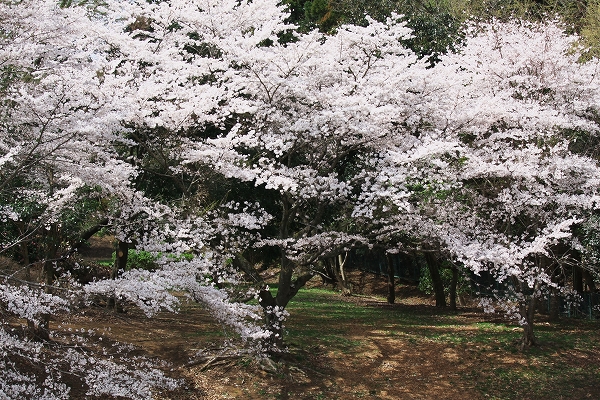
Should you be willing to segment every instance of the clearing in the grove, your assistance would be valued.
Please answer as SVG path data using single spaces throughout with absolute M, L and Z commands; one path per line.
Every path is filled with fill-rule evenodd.
M 291 314 L 286 324 L 288 352 L 269 361 L 240 357 L 219 357 L 230 334 L 196 304 L 184 302 L 178 314 L 165 313 L 149 320 L 136 309 L 128 309 L 125 314 L 118 314 L 99 308 L 78 316 L 70 316 L 69 322 L 52 327 L 57 330 L 90 329 L 103 334 L 103 340 L 131 344 L 134 352 L 166 361 L 165 370 L 172 376 L 182 379 L 185 383 L 178 391 L 158 394 L 157 399 L 517 399 L 600 399 L 600 340 L 598 321 L 567 318 L 552 324 L 539 315 L 536 331 L 540 344 L 521 353 L 518 344 L 522 328 L 472 307 L 462 307 L 455 313 L 435 308 L 431 299 L 410 286 L 399 286 L 397 303 L 389 306 L 377 288 L 377 277 L 373 277 L 375 284 L 361 295 L 343 296 L 317 283 L 299 293 L 288 308 Z

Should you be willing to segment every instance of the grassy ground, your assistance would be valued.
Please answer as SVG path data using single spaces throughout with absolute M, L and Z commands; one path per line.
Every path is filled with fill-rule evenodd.
M 300 293 L 289 308 L 291 313 L 288 340 L 293 349 L 321 349 L 330 361 L 325 365 L 334 365 L 333 371 L 348 375 L 372 397 L 391 398 L 410 398 L 410 393 L 425 398 L 568 399 L 600 398 L 600 339 L 598 322 L 568 319 L 556 324 L 542 322 L 535 328 L 541 345 L 522 352 L 518 351 L 517 343 L 521 333 L 520 328 L 501 321 L 492 321 L 474 310 L 463 310 L 457 313 L 441 312 L 430 306 L 412 305 L 401 299 L 398 305 L 386 305 L 382 299 L 364 298 L 344 298 L 327 291 L 313 289 Z M 397 392 L 401 387 L 408 388 L 409 392 Z M 336 398 L 324 392 L 325 398 Z M 356 374 L 350 374 L 353 367 Z
M 518 351 L 519 327 L 483 314 L 476 309 L 464 308 L 454 313 L 433 308 L 428 297 L 418 295 L 410 288 L 399 288 L 397 304 L 388 305 L 381 296 L 344 296 L 319 287 L 300 291 L 289 306 L 290 316 L 286 324 L 289 352 L 271 362 L 248 359 L 233 359 L 207 364 L 188 365 L 198 349 L 217 348 L 232 335 L 213 321 L 197 304 L 185 304 L 179 314 L 162 314 L 150 320 L 131 308 L 126 315 L 115 316 L 101 309 L 56 325 L 52 329 L 92 329 L 104 332 L 106 339 L 134 345 L 140 353 L 170 362 L 169 373 L 186 381 L 184 387 L 176 392 L 162 394 L 162 399 L 461 399 L 600 399 L 600 324 L 596 321 L 566 319 L 552 324 L 541 320 L 535 329 L 541 345 L 522 352 Z

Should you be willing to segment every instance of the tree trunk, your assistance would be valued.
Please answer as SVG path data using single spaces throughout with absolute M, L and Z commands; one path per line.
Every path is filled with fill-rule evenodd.
M 558 287 L 565 287 L 565 273 L 563 264 L 558 263 L 552 271 L 551 280 L 557 287 L 550 287 L 549 296 L 548 312 L 550 321 L 557 321 L 560 317 L 561 308 L 560 299 L 560 291 Z
M 101 230 L 108 225 L 109 221 L 108 218 L 101 219 L 96 225 L 81 233 L 80 237 L 78 242 L 74 244 L 71 248 L 62 258 L 66 258 L 74 253 L 87 243 L 90 238 Z
M 19 246 L 21 255 L 23 261 L 24 269 L 24 280 L 31 281 L 31 271 L 30 258 L 28 248 L 28 243 L 26 240 L 22 240 Z M 25 236 L 26 230 L 24 222 L 20 221 L 17 224 L 20 235 Z
M 583 271 L 581 267 L 574 265 L 573 268 L 573 288 L 578 294 L 583 296 L 584 291 L 583 276 Z M 575 307 L 575 314 L 582 312 L 582 304 L 577 304 Z
M 120 273 L 126 269 L 128 259 L 129 243 L 122 241 L 118 240 L 117 242 L 115 256 L 115 261 L 111 270 L 110 279 L 116 279 Z M 123 312 L 122 306 L 121 308 L 114 294 L 110 296 L 107 302 L 107 308 L 112 309 L 117 312 Z
M 283 350 L 283 329 L 282 320 L 276 314 L 283 312 L 289 302 L 297 293 L 315 274 L 314 272 L 309 272 L 302 275 L 293 280 L 294 271 L 296 266 L 294 262 L 287 256 L 287 251 L 285 247 L 281 247 L 281 264 L 278 283 L 277 293 L 274 297 L 269 290 L 261 290 L 259 303 L 264 311 L 266 328 L 271 333 L 265 341 L 266 348 L 272 353 L 276 353 Z M 279 239 L 285 239 L 290 238 L 290 227 L 296 215 L 296 210 L 291 199 L 285 194 L 282 199 L 282 215 L 279 230 Z
M 117 243 L 116 248 L 115 261 L 112 268 L 111 273 L 111 279 L 115 279 L 121 271 L 125 271 L 127 266 L 129 246 L 129 243 L 122 241 L 118 240 Z
M 582 272 L 583 281 L 585 282 L 585 286 L 587 286 L 587 290 L 590 292 L 595 292 L 596 288 L 594 280 L 592 275 L 589 271 L 584 269 Z
M 580 294 L 584 293 L 583 286 L 583 272 L 581 268 L 577 266 L 573 266 L 573 289 L 579 293 Z
M 523 326 L 523 333 L 521 345 L 521 350 L 533 346 L 537 344 L 534 333 L 534 321 L 536 306 L 536 299 L 535 295 L 539 289 L 539 283 L 535 283 L 533 290 L 533 294 L 529 300 L 528 304 L 526 303 L 522 304 L 520 310 L 521 316 L 525 318 L 525 323 Z
M 434 290 L 436 303 L 436 307 L 446 308 L 446 298 L 443 283 L 439 271 L 439 266 L 436 255 L 430 252 L 426 252 L 426 259 L 432 282 Z
M 265 347 L 274 354 L 284 349 L 283 336 L 283 321 L 277 316 L 277 312 L 283 312 L 289 302 L 297 293 L 315 274 L 310 272 L 300 276 L 294 280 L 292 280 L 295 264 L 287 257 L 285 249 L 281 249 L 281 265 L 277 293 L 274 297 L 270 291 L 264 289 L 260 291 L 260 304 L 264 312 L 266 329 L 270 332 L 270 336 L 265 340 Z
M 321 261 L 323 266 L 324 272 L 319 274 L 321 276 L 323 284 L 330 285 L 336 287 L 337 283 L 337 274 L 335 266 L 335 262 L 330 259 L 325 259 Z
M 523 326 L 523 330 L 524 328 L 521 344 L 521 351 L 522 351 L 527 348 L 535 345 L 536 343 L 533 327 L 533 325 L 529 323 L 528 323 Z
M 395 274 L 392 256 L 392 254 L 386 253 L 386 257 L 388 277 L 388 291 L 387 302 L 390 304 L 394 304 L 395 300 Z
M 56 261 L 59 245 L 59 229 L 56 224 L 52 224 L 46 237 L 45 259 L 42 263 L 45 282 L 45 291 L 48 295 L 53 293 L 53 285 L 57 274 L 56 267 Z M 50 332 L 49 328 L 50 316 L 49 314 L 42 314 L 37 324 L 35 322 L 27 320 L 28 326 L 31 331 L 30 333 L 36 340 L 50 340 Z
M 269 337 L 264 339 L 263 345 L 269 352 L 273 353 L 284 348 L 283 343 L 283 330 L 282 321 L 276 317 L 277 304 L 276 299 L 271 293 L 270 291 L 263 288 L 259 294 L 259 303 L 263 310 L 265 321 L 265 327 L 269 333 Z
M 29 253 L 28 249 L 27 242 L 24 241 L 20 243 L 20 248 L 21 256 L 23 260 L 24 270 L 24 280 L 29 281 L 31 281 L 31 269 Z
M 525 316 L 525 323 L 523 326 L 523 333 L 521 345 L 521 350 L 536 345 L 536 341 L 534 333 L 534 327 L 533 323 L 535 308 L 535 297 L 531 297 L 530 301 L 528 306 L 523 306 L 521 311 L 523 316 Z
M 549 319 L 552 321 L 557 321 L 560 316 L 560 303 L 559 290 L 555 288 L 551 288 L 549 296 Z
M 335 278 L 335 283 L 337 287 L 341 292 L 345 296 L 351 296 L 351 287 L 346 279 L 345 272 L 345 263 L 348 257 L 346 252 L 345 258 L 341 254 L 333 258 L 332 272 Z
M 47 293 L 51 293 L 51 287 L 53 284 L 56 277 L 57 272 L 55 268 L 58 250 L 59 234 L 58 227 L 56 224 L 52 224 L 45 239 L 47 242 L 45 248 L 45 253 L 44 255 L 45 259 L 43 263 L 43 269 L 45 280 Z
M 342 294 L 345 296 L 349 296 L 352 294 L 352 290 L 351 286 L 346 277 L 345 269 L 345 265 L 348 258 L 348 253 L 346 252 L 343 258 L 341 254 L 337 256 L 339 268 L 341 281 L 342 285 Z
M 49 320 L 49 315 L 43 315 L 39 324 L 36 323 L 28 319 L 27 322 L 27 335 L 30 340 L 37 341 L 50 341 Z
M 458 269 L 454 266 L 451 268 L 452 272 L 452 277 L 450 287 L 450 303 L 449 305 L 451 310 L 457 310 L 457 301 L 456 303 L 457 295 L 458 271 Z

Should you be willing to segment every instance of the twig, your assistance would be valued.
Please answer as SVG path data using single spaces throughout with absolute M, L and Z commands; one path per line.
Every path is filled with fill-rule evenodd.
M 218 356 L 207 357 L 209 356 L 199 358 L 195 360 L 191 361 L 184 366 L 186 367 L 190 367 L 198 365 L 203 363 L 205 364 L 201 367 L 201 371 L 204 371 L 209 368 L 212 364 L 217 363 L 222 361 L 226 361 L 240 358 L 240 355 L 216 355 Z

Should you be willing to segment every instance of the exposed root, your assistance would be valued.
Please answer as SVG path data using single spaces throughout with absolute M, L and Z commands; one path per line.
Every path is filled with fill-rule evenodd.
M 203 364 L 199 371 L 205 371 L 210 368 L 219 365 L 225 365 L 229 364 L 233 361 L 240 360 L 242 357 L 242 355 L 218 355 L 214 356 L 202 356 L 191 361 L 183 366 L 187 368 Z

